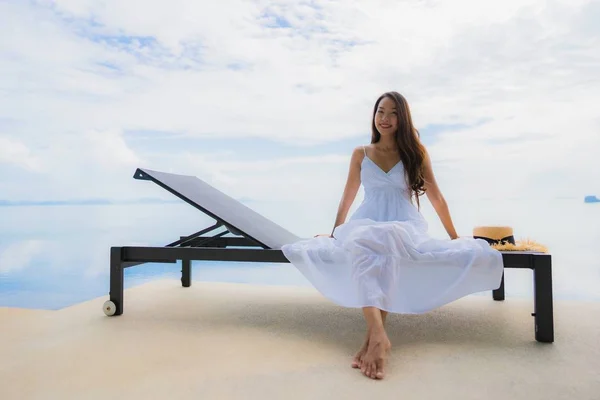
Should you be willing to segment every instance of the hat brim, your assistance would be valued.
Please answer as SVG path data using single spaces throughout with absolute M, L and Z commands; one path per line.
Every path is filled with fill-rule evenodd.
M 501 251 L 527 251 L 544 253 L 548 253 L 548 248 L 544 245 L 530 239 L 526 239 L 524 240 L 519 240 L 514 244 L 505 242 L 501 243 L 495 243 L 490 245 L 495 249 Z

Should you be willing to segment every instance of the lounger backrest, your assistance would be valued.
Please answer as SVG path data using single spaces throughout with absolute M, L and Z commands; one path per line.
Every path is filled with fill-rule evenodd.
M 222 192 L 195 176 L 181 175 L 150 170 L 141 168 L 136 171 L 134 178 L 152 181 L 213 218 L 222 222 L 238 231 L 232 233 L 242 235 L 255 240 L 272 249 L 280 249 L 283 245 L 300 240 L 300 238 L 277 224 L 238 201 Z

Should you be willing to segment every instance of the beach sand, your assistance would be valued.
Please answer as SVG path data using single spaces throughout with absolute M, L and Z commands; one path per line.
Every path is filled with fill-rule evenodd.
M 549 344 L 537 343 L 533 337 L 533 300 L 508 298 L 503 302 L 495 302 L 490 297 L 471 296 L 424 315 L 389 315 L 387 328 L 393 345 L 386 379 L 379 381 L 370 380 L 350 366 L 352 356 L 361 344 L 365 334 L 361 311 L 336 306 L 309 288 L 194 282 L 191 288 L 182 288 L 177 280 L 160 280 L 126 290 L 124 315 L 106 318 L 101 309 L 107 296 L 56 311 L 0 308 L 0 399 L 303 399 L 529 399 L 600 399 L 600 303 L 555 301 L 555 343 Z

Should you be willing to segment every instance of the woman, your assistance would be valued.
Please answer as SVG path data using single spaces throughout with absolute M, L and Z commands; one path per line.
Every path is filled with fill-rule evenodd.
M 385 374 L 385 361 L 391 345 L 384 327 L 388 312 L 416 314 L 426 312 L 472 293 L 497 289 L 500 285 L 503 269 L 502 255 L 482 239 L 459 238 L 455 229 L 445 200 L 436 182 L 428 153 L 420 141 L 418 131 L 414 128 L 409 107 L 404 97 L 396 92 L 387 92 L 376 100 L 373 116 L 371 144 L 354 149 L 346 184 L 331 235 L 318 235 L 314 238 L 283 246 L 283 253 L 323 295 L 341 306 L 362 308 L 367 327 L 365 342 L 352 361 L 352 367 L 361 369 L 364 375 L 374 379 L 382 379 Z M 419 197 L 425 193 L 438 215 L 451 240 L 434 239 L 427 234 L 428 227 L 419 210 L 420 204 Z M 346 223 L 346 217 L 361 184 L 365 191 L 365 199 Z

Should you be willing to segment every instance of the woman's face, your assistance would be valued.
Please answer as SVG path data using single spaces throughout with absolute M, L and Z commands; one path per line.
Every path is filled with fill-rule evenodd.
M 376 111 L 374 119 L 375 125 L 377 129 L 381 135 L 392 135 L 396 133 L 397 129 L 398 122 L 396 105 L 394 101 L 388 97 L 384 97 L 379 103 L 378 107 Z

